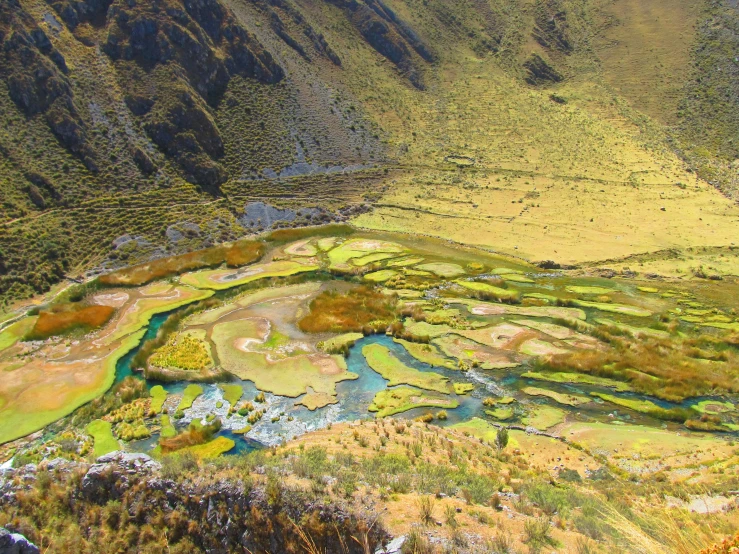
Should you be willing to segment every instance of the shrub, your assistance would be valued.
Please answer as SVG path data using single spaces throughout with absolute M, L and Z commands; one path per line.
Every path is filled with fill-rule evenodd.
M 41 340 L 66 333 L 76 329 L 91 330 L 102 326 L 109 321 L 116 310 L 109 306 L 83 306 L 75 303 L 56 305 L 49 311 L 40 311 L 39 316 L 34 326 L 26 336 L 24 340 Z
M 310 314 L 299 321 L 299 326 L 302 331 L 314 333 L 325 332 L 362 332 L 366 333 L 384 331 L 396 317 L 396 305 L 397 301 L 395 297 L 386 295 L 370 287 L 360 286 L 343 293 L 335 291 L 325 291 L 313 300 L 310 305 Z

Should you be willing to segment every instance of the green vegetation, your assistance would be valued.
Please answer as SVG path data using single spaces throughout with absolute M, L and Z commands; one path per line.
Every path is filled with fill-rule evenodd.
M 223 395 L 224 399 L 232 408 L 236 406 L 241 399 L 243 395 L 243 389 L 241 385 L 224 384 L 220 384 L 219 387 L 223 391 Z
M 540 430 L 545 430 L 561 423 L 565 420 L 565 411 L 551 406 L 541 405 L 534 405 L 531 409 L 528 415 L 521 420 L 524 425 L 533 427 Z
M 89 423 L 86 428 L 86 432 L 93 437 L 94 445 L 93 456 L 97 458 L 111 452 L 120 450 L 120 445 L 113 435 L 111 422 L 100 420 L 96 420 Z
M 498 420 L 505 421 L 511 419 L 514 415 L 514 409 L 510 407 L 500 407 L 490 410 L 485 410 L 485 414 L 486 414 Z
M 355 333 L 346 333 L 318 343 L 317 347 L 327 353 L 332 354 L 342 354 L 347 355 L 349 349 L 358 340 L 365 336 L 361 333 L 353 332 Z
M 454 383 L 453 386 L 455 394 L 460 395 L 464 395 L 474 390 L 474 385 L 469 383 Z
M 596 309 L 602 311 L 615 313 L 637 317 L 648 317 L 652 315 L 650 311 L 642 308 L 614 303 L 604 303 L 579 300 L 573 300 L 573 304 L 580 307 Z
M 203 389 L 200 385 L 194 384 L 189 384 L 185 389 L 181 400 L 176 409 L 177 412 L 183 411 L 190 408 L 195 400 L 203 393 Z
M 252 266 L 245 270 L 226 270 L 216 269 L 184 274 L 180 278 L 181 283 L 201 289 L 224 290 L 256 281 L 276 277 L 285 277 L 295 275 L 299 273 L 310 272 L 318 270 L 319 266 L 303 264 L 297 261 L 284 260 L 265 263 Z
M 691 406 L 691 408 L 703 414 L 708 414 L 715 415 L 728 412 L 732 412 L 736 410 L 735 406 L 730 402 L 725 402 L 714 400 L 703 400 Z
M 370 367 L 388 381 L 388 386 L 403 385 L 408 385 L 428 390 L 444 393 L 451 392 L 447 377 L 433 372 L 423 372 L 407 366 L 397 359 L 387 347 L 377 344 L 367 344 L 362 349 L 362 353 Z
M 171 337 L 169 341 L 149 358 L 150 364 L 165 368 L 174 368 L 192 371 L 198 371 L 212 366 L 213 362 L 209 345 L 205 339 L 205 330 L 190 330 Z
M 397 271 L 387 269 L 365 274 L 363 277 L 364 279 L 372 282 L 379 283 L 387 281 L 396 275 L 397 275 Z
M 520 390 L 526 394 L 532 396 L 544 396 L 550 398 L 560 404 L 572 406 L 576 406 L 590 402 L 590 398 L 580 395 L 561 393 L 536 387 L 526 387 Z
M 466 273 L 464 269 L 457 264 L 441 262 L 433 262 L 421 264 L 416 266 L 417 269 L 431 272 L 442 278 L 453 279 Z
M 14 323 L 11 324 L 4 328 L 0 333 L 0 353 L 4 350 L 9 348 L 24 337 L 34 326 L 38 316 L 27 316 Z
M 604 393 L 593 392 L 591 395 L 616 405 L 620 406 L 661 419 L 675 421 L 683 423 L 691 417 L 691 410 L 680 408 L 664 408 L 648 400 L 620 397 Z
M 152 413 L 157 414 L 161 413 L 163 405 L 166 400 L 168 396 L 168 392 L 160 385 L 155 385 L 150 389 L 149 394 L 151 398 L 150 409 Z
M 434 408 L 453 409 L 458 406 L 458 402 L 454 399 L 442 394 L 427 392 L 415 388 L 404 386 L 400 386 L 378 392 L 368 410 L 376 413 L 377 418 L 381 418 L 401 413 L 416 408 L 425 407 Z
M 177 432 L 171 421 L 170 415 L 164 414 L 160 418 L 161 431 L 160 432 L 160 437 L 166 439 L 172 438 L 176 436 Z
M 618 391 L 623 392 L 631 390 L 631 388 L 628 384 L 610 379 L 586 374 L 561 372 L 549 372 L 545 373 L 539 372 L 526 372 L 522 374 L 523 378 L 560 383 L 579 384 L 577 383 L 613 388 Z
M 567 291 L 575 294 L 590 295 L 607 295 L 616 292 L 615 289 L 597 286 L 580 286 L 572 285 L 565 287 Z
M 503 301 L 515 301 L 519 299 L 520 295 L 519 291 L 506 289 L 488 284 L 488 283 L 473 281 L 457 280 L 456 283 L 470 290 L 477 292 L 484 293 L 486 299 L 497 299 Z
M 394 342 L 401 344 L 408 352 L 410 355 L 419 361 L 433 366 L 444 367 L 448 369 L 456 369 L 456 365 L 450 360 L 441 354 L 435 345 L 407 341 L 402 339 L 394 338 Z

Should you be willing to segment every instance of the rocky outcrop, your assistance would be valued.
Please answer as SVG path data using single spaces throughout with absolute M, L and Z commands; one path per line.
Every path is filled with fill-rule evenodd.
M 380 0 L 368 0 L 362 4 L 354 0 L 328 0 L 343 9 L 352 23 L 368 43 L 378 52 L 388 59 L 406 75 L 413 85 L 420 89 L 425 88 L 418 64 L 414 59 L 413 52 L 426 62 L 432 62 L 435 58 L 431 51 L 411 28 Z
M 527 72 L 525 79 L 527 83 L 534 86 L 538 86 L 561 82 L 563 77 L 554 67 L 537 53 L 533 53 L 523 65 L 524 68 Z
M 569 54 L 574 50 L 574 46 L 569 27 L 566 10 L 563 8 L 561 0 L 540 0 L 536 3 L 535 10 L 535 24 L 532 34 L 535 40 L 544 47 L 550 50 L 555 50 L 565 54 Z
M 0 74 L 5 76 L 10 97 L 23 113 L 30 117 L 43 115 L 50 129 L 63 145 L 82 160 L 91 171 L 97 171 L 96 156 L 88 141 L 86 128 L 75 105 L 71 86 L 66 75 L 68 70 L 65 58 L 53 45 L 46 34 L 16 0 L 0 3 Z
M 26 522 L 27 536 L 42 535 L 44 530 L 28 523 L 42 521 L 45 516 L 29 498 L 38 490 L 34 484 L 40 481 L 53 482 L 57 502 L 63 502 L 65 525 L 75 525 L 94 550 L 94 540 L 100 540 L 99 528 L 102 521 L 111 528 L 123 532 L 122 521 L 127 525 L 128 539 L 135 541 L 135 533 L 145 533 L 149 539 L 166 535 L 167 545 L 179 552 L 205 552 L 220 554 L 239 551 L 264 552 L 295 552 L 304 550 L 306 535 L 323 551 L 362 554 L 366 551 L 360 540 L 373 552 L 390 538 L 370 510 L 356 509 L 341 502 L 319 499 L 308 491 L 289 488 L 275 480 L 254 481 L 242 471 L 227 473 L 209 465 L 207 473 L 199 473 L 195 463 L 165 472 L 161 465 L 146 455 L 115 452 L 99 458 L 94 465 L 55 460 L 38 467 L 31 465 L 0 474 L 0 510 L 11 512 Z M 35 512 L 33 520 L 23 519 L 31 511 Z M 59 522 L 58 515 L 50 515 L 56 526 Z
M 30 542 L 22 535 L 16 533 L 12 533 L 4 528 L 0 527 L 0 554 L 37 554 L 41 551 L 34 544 Z

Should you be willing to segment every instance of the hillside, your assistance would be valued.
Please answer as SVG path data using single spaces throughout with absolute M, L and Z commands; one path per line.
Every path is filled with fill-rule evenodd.
M 0 99 L 5 124 L 0 132 L 0 298 L 7 304 L 48 290 L 68 277 L 230 240 L 282 218 L 287 226 L 347 219 L 367 228 L 422 232 L 533 259 L 575 265 L 669 250 L 686 259 L 686 267 L 704 262 L 686 250 L 699 245 L 728 250 L 737 235 L 736 180 L 737 137 L 736 8 L 727 0 L 668 2 L 553 0 L 493 2 L 401 1 L 194 0 L 129 3 L 117 0 L 13 0 L 0 6 L 0 69 L 5 87 Z M 246 203 L 257 201 L 301 213 L 254 218 L 245 212 Z

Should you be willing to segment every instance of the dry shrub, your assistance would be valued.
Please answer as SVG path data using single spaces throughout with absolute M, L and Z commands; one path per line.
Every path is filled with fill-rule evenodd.
M 187 430 L 171 438 L 161 438 L 159 443 L 163 454 L 174 452 L 188 447 L 206 443 L 210 441 L 213 436 L 221 427 L 221 421 L 218 418 L 209 425 L 200 426 L 191 423 Z
M 40 340 L 65 333 L 75 329 L 94 329 L 102 326 L 109 321 L 116 309 L 109 306 L 83 306 L 76 304 L 64 304 L 53 307 L 51 311 L 41 311 L 33 328 L 26 336 L 26 340 Z
M 231 267 L 237 267 L 249 264 L 261 258 L 264 252 L 264 243 L 250 240 L 240 240 L 235 243 L 226 251 L 225 258 L 226 264 Z
M 263 253 L 264 244 L 257 241 L 241 240 L 231 245 L 222 245 L 192 252 L 186 254 L 159 259 L 118 270 L 102 276 L 99 279 L 102 284 L 108 286 L 138 286 L 159 279 L 189 271 L 217 266 L 225 262 L 230 266 L 236 266 L 245 265 L 259 259 Z
M 397 299 L 365 286 L 360 286 L 343 293 L 332 291 L 326 291 L 314 299 L 310 305 L 310 313 L 299 322 L 300 329 L 305 332 L 363 332 L 367 334 L 386 329 L 396 317 L 396 309 Z

